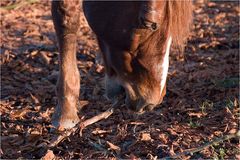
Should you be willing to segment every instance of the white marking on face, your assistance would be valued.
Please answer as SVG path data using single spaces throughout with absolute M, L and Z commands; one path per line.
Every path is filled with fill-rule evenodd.
M 160 86 L 161 84 L 161 92 L 160 92 L 161 94 L 163 90 L 166 82 L 168 72 L 169 62 L 169 53 L 172 40 L 172 39 L 171 35 L 168 39 L 166 47 L 166 51 L 163 59 L 162 68 L 161 82 Z

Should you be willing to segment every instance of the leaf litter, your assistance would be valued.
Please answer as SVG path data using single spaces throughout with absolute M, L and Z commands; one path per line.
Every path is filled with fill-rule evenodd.
M 50 12 L 50 1 L 28 1 L 24 2 L 20 0 L 10 1 L 0 1 L 1 27 L 1 105 L 1 159 L 15 159 L 19 158 L 30 159 L 36 158 L 51 159 L 94 159 L 98 158 L 111 159 L 159 159 L 175 155 L 200 146 L 216 138 L 230 134 L 235 134 L 239 129 L 239 60 L 239 2 L 235 1 L 228 2 L 212 1 L 208 2 L 202 1 L 195 1 L 193 30 L 186 48 L 184 56 L 180 56 L 173 48 L 170 58 L 170 66 L 168 78 L 167 93 L 163 103 L 153 111 L 137 116 L 123 104 L 119 105 L 111 116 L 86 128 L 80 138 L 78 134 L 72 135 L 55 147 L 48 150 L 42 150 L 49 142 L 54 133 L 50 132 L 52 128 L 50 121 L 57 99 L 55 93 L 55 86 L 58 74 L 58 58 L 57 43 Z M 104 97 L 104 68 L 99 57 L 99 49 L 95 37 L 81 12 L 81 24 L 78 39 L 77 57 L 79 69 L 81 73 L 81 87 L 79 103 L 79 108 L 83 107 L 79 114 L 82 119 L 87 119 L 108 109 L 112 105 Z M 239 141 L 236 137 L 221 142 L 189 155 L 181 155 L 180 157 L 186 159 L 202 159 L 216 158 L 233 159 L 239 157 Z

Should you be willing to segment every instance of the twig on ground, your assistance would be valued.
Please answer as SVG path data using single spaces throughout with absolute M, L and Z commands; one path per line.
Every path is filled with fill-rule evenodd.
M 99 114 L 98 115 L 86 120 L 83 122 L 79 124 L 80 128 L 80 136 L 82 136 L 82 130 L 86 127 L 103 119 L 107 119 L 114 111 L 114 107 L 109 108 L 107 111 L 106 111 Z
M 68 130 L 64 131 L 58 135 L 53 138 L 48 146 L 48 148 L 52 148 L 56 146 L 62 141 L 73 133 L 75 133 L 79 128 L 80 130 L 80 136 L 82 136 L 82 130 L 88 126 L 101 120 L 104 119 L 108 118 L 114 111 L 114 110 L 120 103 L 123 97 L 121 95 L 116 101 L 112 106 L 112 107 L 107 110 L 106 111 L 99 114 L 82 122 L 79 123 L 72 128 Z
M 197 152 L 199 152 L 205 149 L 206 148 L 207 148 L 216 143 L 219 143 L 223 141 L 229 140 L 233 138 L 240 138 L 240 132 L 239 130 L 236 134 L 232 134 L 226 135 L 222 137 L 218 138 L 203 145 L 197 148 L 191 149 L 189 149 L 183 152 L 175 154 L 175 155 L 167 157 L 161 158 L 161 160 L 170 159 L 179 158 L 181 156 L 192 155 Z
M 52 139 L 47 147 L 50 148 L 52 148 L 56 146 L 67 137 L 69 136 L 77 130 L 77 129 L 76 125 L 74 128 L 70 129 L 60 133 L 60 134 L 53 137 L 53 139 Z

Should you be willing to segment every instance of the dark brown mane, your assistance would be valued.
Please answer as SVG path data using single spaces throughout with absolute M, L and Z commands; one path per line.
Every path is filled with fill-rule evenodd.
M 142 47 L 142 48 L 145 52 L 152 53 L 152 55 L 158 55 L 159 51 L 163 51 L 162 50 L 166 41 L 167 37 L 170 36 L 172 37 L 172 46 L 182 52 L 184 51 L 185 43 L 189 34 L 190 30 L 190 26 L 192 21 L 192 2 L 187 0 L 181 1 L 175 1 L 169 0 L 165 2 L 164 6 L 163 10 L 164 9 L 161 16 L 161 20 L 159 29 L 156 34 L 151 35 L 149 38 Z
M 173 46 L 176 47 L 182 51 L 184 51 L 183 50 L 185 43 L 190 31 L 190 27 L 192 20 L 192 2 L 189 0 L 182 0 L 184 1 L 176 0 L 178 1 L 172 0 L 170 0 L 166 2 L 166 6 L 165 13 L 168 19 L 168 23 L 169 33 L 171 34 L 173 42 Z

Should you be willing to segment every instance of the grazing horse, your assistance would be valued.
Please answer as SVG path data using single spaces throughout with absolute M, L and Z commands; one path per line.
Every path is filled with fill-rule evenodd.
M 106 71 L 106 78 L 105 88 L 107 98 L 113 99 L 122 92 L 126 93 L 125 103 L 130 108 L 138 112 L 142 112 L 145 110 L 151 110 L 157 105 L 161 103 L 166 92 L 166 82 L 169 63 L 169 52 L 171 44 L 182 50 L 188 34 L 192 17 L 192 6 L 191 1 L 183 0 L 185 1 L 172 0 L 154 1 L 150 0 L 146 1 L 91 1 L 65 0 L 61 1 L 52 1 L 52 15 L 55 28 L 57 35 L 59 47 L 59 75 L 56 89 L 56 93 L 58 98 L 58 104 L 53 117 L 53 125 L 59 128 L 72 128 L 79 120 L 76 107 L 79 95 L 80 83 L 80 75 L 77 67 L 76 52 L 76 44 L 77 34 L 80 24 L 79 19 L 81 7 L 90 26 L 96 35 L 102 54 Z

